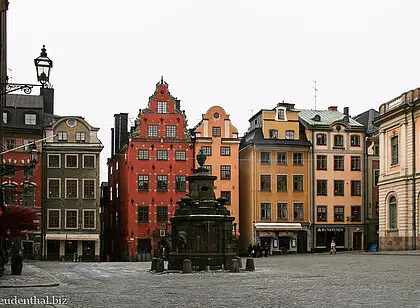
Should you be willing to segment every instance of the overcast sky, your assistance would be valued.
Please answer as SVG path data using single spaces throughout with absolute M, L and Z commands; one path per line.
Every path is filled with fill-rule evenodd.
M 131 121 L 137 117 L 139 109 L 145 108 L 161 76 L 168 82 L 171 94 L 181 99 L 181 108 L 186 111 L 189 127 L 193 127 L 210 106 L 221 105 L 230 115 L 241 136 L 247 131 L 249 117 L 261 109 L 270 109 L 282 100 L 296 104 L 296 108 L 314 108 L 314 80 L 317 80 L 317 110 L 336 104 L 341 112 L 344 106 L 349 106 L 351 115 L 356 115 L 370 108 L 378 109 L 380 104 L 408 90 L 419 87 L 420 27 L 419 21 L 420 1 L 333 1 L 247 1 L 243 0 L 197 1 L 161 0 L 157 1 L 123 0 L 9 0 L 8 23 L 8 68 L 12 82 L 36 83 L 36 76 L 33 59 L 38 57 L 43 43 L 54 65 L 50 80 L 55 90 L 55 113 L 59 115 L 81 115 L 93 126 L 100 128 L 99 136 L 105 147 L 101 156 L 101 181 L 106 181 L 106 160 L 110 155 L 110 131 L 115 113 L 127 112 Z

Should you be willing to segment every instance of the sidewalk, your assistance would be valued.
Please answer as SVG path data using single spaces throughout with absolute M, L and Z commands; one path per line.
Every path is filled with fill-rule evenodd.
M 23 266 L 22 275 L 11 275 L 10 263 L 5 266 L 6 269 L 4 275 L 0 279 L 0 288 L 13 288 L 36 287 L 52 287 L 59 286 L 59 281 L 54 277 L 50 274 L 43 270 L 29 263 L 24 262 Z
M 385 251 L 379 250 L 381 251 L 373 252 L 364 252 L 365 254 L 374 255 L 391 255 L 408 256 L 420 256 L 420 250 L 413 250 L 395 251 Z

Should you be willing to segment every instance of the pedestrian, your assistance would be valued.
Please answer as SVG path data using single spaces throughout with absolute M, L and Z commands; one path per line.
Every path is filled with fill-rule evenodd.
M 262 252 L 261 248 L 260 243 L 257 243 L 256 250 L 256 257 L 259 258 L 261 257 Z
M 334 238 L 331 242 L 330 254 L 334 254 L 332 253 L 336 254 L 336 244 L 334 240 Z
M 252 257 L 252 253 L 253 249 L 252 244 L 249 244 L 248 249 L 248 256 Z

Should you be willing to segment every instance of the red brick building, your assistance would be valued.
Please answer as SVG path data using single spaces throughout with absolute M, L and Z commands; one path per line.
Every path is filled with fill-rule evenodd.
M 168 90 L 168 84 L 161 79 L 149 100 L 147 108 L 139 110 L 139 114 L 129 134 L 126 130 L 127 124 L 127 114 L 115 115 L 115 126 L 112 132 L 112 157 L 108 160 L 109 176 L 109 189 L 110 207 L 107 212 L 111 217 L 109 225 L 104 228 L 112 231 L 112 238 L 106 244 L 105 254 L 109 253 L 112 258 L 127 260 L 141 259 L 147 253 L 161 254 L 163 246 L 167 252 L 170 248 L 170 231 L 169 218 L 173 216 L 176 206 L 176 202 L 187 193 L 186 177 L 192 173 L 193 163 L 193 148 L 190 136 L 187 130 L 185 113 L 180 108 L 180 101 L 173 97 Z

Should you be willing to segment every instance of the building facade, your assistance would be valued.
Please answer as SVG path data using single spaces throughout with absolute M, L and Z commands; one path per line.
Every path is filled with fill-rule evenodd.
M 364 126 L 348 116 L 348 108 L 345 109 L 344 114 L 338 111 L 337 107 L 333 106 L 326 110 L 300 110 L 299 118 L 306 131 L 307 138 L 312 143 L 311 164 L 311 185 L 309 189 L 311 193 L 312 250 L 329 250 L 331 241 L 335 241 L 338 249 L 363 249 L 365 232 L 364 225 L 363 198 L 364 190 L 363 186 L 364 158 Z
M 416 249 L 419 239 L 419 226 L 418 203 L 420 183 L 417 171 L 420 165 L 420 150 L 418 141 L 420 122 L 420 87 L 404 93 L 380 106 L 380 116 L 376 119 L 375 124 L 379 129 L 380 159 L 379 192 L 379 249 L 384 250 L 407 250 Z
M 87 261 L 99 260 L 100 249 L 99 182 L 99 174 L 100 156 L 103 146 L 97 135 L 98 129 L 88 124 L 84 118 L 75 116 L 67 117 L 51 117 L 51 124 L 45 126 L 45 138 L 43 156 L 45 162 L 43 186 L 43 214 L 45 218 L 43 223 L 44 233 L 43 258 L 51 260 L 73 260 L 77 259 Z
M 310 185 L 309 170 L 310 144 L 299 122 L 298 116 L 299 110 L 295 109 L 293 104 L 279 103 L 273 110 L 261 110 L 249 120 L 250 126 L 248 131 L 241 140 L 239 153 L 240 157 L 240 217 L 241 225 L 240 252 L 245 251 L 249 244 L 258 244 L 269 248 L 271 254 L 290 252 L 307 252 L 310 248 L 310 235 L 309 231 L 310 219 Z
M 236 236 L 239 236 L 239 145 L 240 141 L 236 127 L 231 122 L 229 116 L 221 106 L 212 106 L 202 115 L 202 119 L 191 131 L 193 137 L 194 147 L 193 158 L 200 149 L 207 155 L 206 166 L 212 174 L 217 176 L 217 180 L 214 182 L 216 197 L 225 197 L 229 200 L 226 205 L 230 212 L 231 216 L 235 217 L 234 225 Z M 198 168 L 198 164 L 194 164 L 194 168 Z
M 117 118 L 112 139 L 114 146 L 112 158 L 108 161 L 109 175 L 109 191 L 110 205 L 115 228 L 115 245 L 116 258 L 132 261 L 141 259 L 143 255 L 149 254 L 161 255 L 170 251 L 170 237 L 171 227 L 168 219 L 173 216 L 178 200 L 186 194 L 188 186 L 185 178 L 193 172 L 193 145 L 187 128 L 186 115 L 180 108 L 180 101 L 171 95 L 168 89 L 168 84 L 162 80 L 156 84 L 154 95 L 150 96 L 147 108 L 141 109 L 134 125 L 131 129 L 129 138 L 124 143 L 126 126 L 125 116 Z

